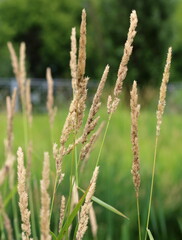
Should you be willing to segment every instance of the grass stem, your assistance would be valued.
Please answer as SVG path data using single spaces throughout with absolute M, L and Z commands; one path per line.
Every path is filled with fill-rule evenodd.
M 102 141 L 99 151 L 98 158 L 97 156 L 96 166 L 98 166 L 100 159 L 100 158 L 102 151 L 105 141 L 109 127 L 111 118 L 112 116 L 112 114 L 110 114 L 108 118 L 107 124 L 106 127 Z
M 145 240 L 147 239 L 147 231 L 149 224 L 151 209 L 152 198 L 153 194 L 154 180 L 155 176 L 156 160 L 157 152 L 158 140 L 158 136 L 156 136 L 155 146 L 154 155 L 153 165 L 152 172 L 152 176 L 151 183 L 150 192 L 149 203 L 147 216 L 147 220 L 145 232 Z
M 139 240 L 141 240 L 142 239 L 141 234 L 141 229 L 140 216 L 140 210 L 139 201 L 139 197 L 136 197 L 137 209 L 138 223 L 138 228 L 139 236 Z

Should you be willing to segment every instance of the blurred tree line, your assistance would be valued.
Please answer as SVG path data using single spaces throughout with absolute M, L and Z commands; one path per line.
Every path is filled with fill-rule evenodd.
M 139 21 L 137 29 L 137 35 L 134 42 L 134 50 L 129 64 L 128 83 L 136 79 L 142 86 L 146 84 L 157 85 L 160 81 L 168 47 L 175 41 L 175 32 L 181 28 L 182 35 L 182 24 L 179 16 L 180 14 L 178 8 L 182 6 L 181 1 L 175 0 L 97 0 L 50 0 L 0 0 L 0 6 L 0 76 L 5 77 L 12 76 L 9 54 L 7 48 L 7 41 L 12 41 L 17 50 L 21 41 L 25 42 L 27 46 L 27 66 L 30 77 L 44 77 L 46 67 L 51 66 L 54 77 L 70 78 L 69 65 L 70 38 L 71 28 L 76 26 L 77 30 L 77 36 L 79 36 L 79 28 L 81 11 L 83 7 L 87 9 L 87 37 L 87 74 L 93 79 L 99 79 L 106 64 L 111 65 L 111 70 L 109 80 L 111 83 L 115 80 L 119 63 L 122 55 L 124 45 L 126 38 L 129 25 L 129 16 L 132 10 L 136 9 Z M 181 38 L 179 38 L 174 45 L 175 51 L 174 55 L 178 55 L 178 62 L 173 69 L 173 77 L 175 81 L 179 79 L 179 72 L 181 64 L 179 56 L 182 56 L 182 49 L 180 45 Z M 174 27 L 174 21 L 180 22 L 179 27 Z

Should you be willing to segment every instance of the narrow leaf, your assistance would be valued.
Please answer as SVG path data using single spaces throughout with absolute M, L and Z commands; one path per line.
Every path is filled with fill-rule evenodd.
M 115 208 L 108 204 L 98 198 L 94 196 L 93 195 L 92 200 L 103 207 L 116 214 L 129 220 L 129 218 L 121 212 Z M 79 187 L 78 188 L 80 191 L 84 192 L 84 190 Z
M 84 201 L 86 196 L 89 189 L 88 187 L 87 192 L 86 190 L 84 194 L 81 198 L 76 206 L 73 210 L 69 217 L 68 216 L 67 220 L 61 230 L 57 238 L 57 240 L 61 240 L 64 235 L 68 230 L 69 227 L 72 223 L 80 208 Z
M 115 208 L 108 204 L 98 198 L 94 196 L 93 195 L 92 200 L 100 205 L 105 208 L 109 210 L 110 211 L 111 211 L 116 214 L 125 218 L 129 220 L 129 218 L 121 212 Z
M 6 207 L 6 206 L 13 197 L 17 192 L 17 185 L 15 185 L 15 187 L 14 185 L 12 189 L 4 200 L 3 206 Z
M 154 240 L 153 236 L 152 235 L 150 230 L 148 229 L 147 228 L 147 232 L 150 240 Z
M 50 232 L 50 233 L 53 239 L 56 240 L 57 238 L 55 234 L 51 231 Z

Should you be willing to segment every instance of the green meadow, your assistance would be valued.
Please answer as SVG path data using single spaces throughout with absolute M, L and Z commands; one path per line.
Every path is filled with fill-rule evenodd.
M 96 203 L 92 203 L 96 212 L 98 227 L 98 239 L 134 239 L 137 234 L 137 219 L 135 193 L 131 176 L 132 156 L 130 133 L 131 123 L 129 110 L 120 103 L 118 110 L 113 115 L 102 151 L 100 161 L 100 170 L 96 188 L 95 196 L 119 210 L 127 216 L 129 220 L 115 214 Z M 156 239 L 167 239 L 174 240 L 179 239 L 182 234 L 182 209 L 181 205 L 182 199 L 182 187 L 181 166 L 182 152 L 181 147 L 182 131 L 179 130 L 182 129 L 181 114 L 171 114 L 168 110 L 164 115 L 159 141 L 157 157 L 156 174 L 150 224 L 150 229 Z M 47 114 L 34 114 L 31 133 L 28 137 L 32 139 L 33 147 L 31 170 L 32 199 L 29 199 L 34 210 L 34 223 L 32 229 L 38 236 L 40 231 L 39 224 L 40 195 L 39 191 L 41 175 L 43 163 L 43 152 L 49 151 L 51 159 L 51 184 L 49 189 L 50 195 L 52 194 L 53 184 L 55 177 L 55 161 L 52 156 L 52 144 L 48 118 Z M 140 197 L 141 219 L 142 232 L 144 235 L 144 230 L 146 222 L 147 211 L 152 168 L 155 138 L 156 118 L 155 110 L 146 111 L 146 107 L 140 114 L 139 121 L 139 149 L 141 172 L 141 184 Z M 60 196 L 63 193 L 68 196 L 70 171 L 72 157 L 72 153 L 64 159 L 63 166 L 63 170 L 65 177 L 58 189 L 54 206 L 53 216 L 51 224 L 55 233 L 57 231 L 55 222 L 59 220 Z M 86 189 L 93 172 L 103 136 L 104 128 L 103 132 L 95 144 L 87 164 L 83 172 L 80 176 L 81 188 Z M 15 154 L 19 145 L 25 150 L 25 139 L 22 116 L 16 112 L 14 122 L 14 135 L 13 148 Z M 1 186 L 1 191 L 6 203 L 5 208 L 13 224 L 14 217 L 12 211 L 12 198 L 17 197 L 16 189 L 10 190 L 7 177 L 5 185 Z M 59 144 L 59 139 L 64 121 L 68 112 L 64 109 L 60 109 L 56 117 L 52 135 L 52 141 Z M 1 113 L 0 123 L 1 131 L 0 138 L 1 162 L 3 166 L 4 156 L 3 142 L 6 135 L 6 115 Z M 104 105 L 101 109 L 102 120 L 107 121 L 107 115 L 106 108 Z M 84 239 L 92 239 L 91 231 L 89 227 Z M 3 233 L 1 230 L 1 239 L 5 239 Z M 82 192 L 79 193 L 81 198 Z

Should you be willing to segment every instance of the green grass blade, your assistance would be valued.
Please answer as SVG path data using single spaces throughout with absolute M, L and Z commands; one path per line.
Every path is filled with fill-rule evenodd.
M 108 204 L 98 198 L 94 196 L 93 195 L 92 200 L 103 207 L 112 212 L 116 214 L 129 220 L 129 218 L 124 214 L 115 208 Z M 78 188 L 79 190 L 83 192 L 85 191 L 79 187 Z
M 53 239 L 56 240 L 57 238 L 57 237 L 51 230 L 50 233 Z
M 3 205 L 5 209 L 6 206 L 9 202 L 14 196 L 17 192 L 17 185 L 15 185 L 12 189 L 8 195 L 5 199 Z
M 68 230 L 69 227 L 72 223 L 80 208 L 84 201 L 86 196 L 89 189 L 88 187 L 87 192 L 86 190 L 84 194 L 81 198 L 76 206 L 73 210 L 69 217 L 68 217 L 66 222 L 62 228 L 57 238 L 57 240 L 61 240 L 64 235 Z
M 129 220 L 129 218 L 121 212 L 115 208 L 108 204 L 98 198 L 94 196 L 93 195 L 92 200 L 97 203 L 103 207 L 116 214 Z
M 150 240 L 154 240 L 154 239 L 150 230 L 148 229 L 147 228 L 147 232 Z

